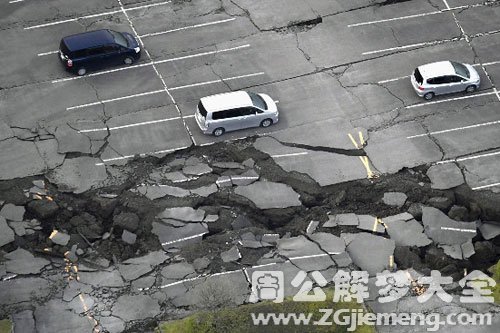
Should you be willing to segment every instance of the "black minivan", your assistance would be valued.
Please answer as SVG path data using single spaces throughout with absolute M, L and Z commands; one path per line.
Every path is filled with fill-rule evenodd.
M 118 32 L 108 29 L 104 29 L 72 35 L 62 38 L 60 44 L 59 57 L 67 71 L 81 75 L 85 75 L 87 71 L 120 64 L 131 64 L 140 58 L 141 49 L 137 40 L 130 33 L 124 32 Z

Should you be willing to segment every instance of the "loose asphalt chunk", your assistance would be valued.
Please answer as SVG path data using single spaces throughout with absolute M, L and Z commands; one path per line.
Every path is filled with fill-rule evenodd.
M 359 221 L 358 229 L 379 233 L 383 233 L 385 232 L 385 228 L 379 221 L 376 217 L 369 215 L 358 215 L 357 217 Z
M 194 242 L 200 242 L 204 234 L 208 233 L 208 226 L 204 223 L 189 223 L 184 226 L 180 227 L 174 227 L 168 226 L 158 222 L 152 222 L 152 233 L 157 235 L 161 244 L 165 250 L 176 247 L 181 247 Z
M 9 260 L 5 262 L 7 272 L 18 274 L 38 274 L 46 266 L 50 264 L 50 261 L 42 258 L 36 257 L 28 251 L 21 248 L 15 250 L 5 255 L 5 258 Z
M 460 185 L 464 183 L 464 178 L 462 172 L 458 166 L 454 163 L 447 163 L 443 164 L 439 164 L 431 166 L 427 171 L 427 175 L 431 181 L 431 188 L 436 189 L 444 190 L 453 188 Z
M 484 239 L 489 240 L 494 238 L 499 235 L 500 235 L 500 225 L 499 223 L 484 221 L 482 222 L 477 222 L 478 229 L 479 229 Z
M 394 256 L 395 243 L 393 240 L 378 236 L 366 233 L 358 233 L 354 238 L 347 246 L 347 251 L 355 265 L 368 272 L 372 276 L 388 268 L 390 263 L 390 258 Z
M 15 237 L 14 232 L 9 226 L 3 216 L 0 216 L 0 247 L 1 247 L 14 241 Z
M 70 235 L 66 234 L 66 233 L 55 230 L 54 230 L 50 236 L 51 237 L 49 237 L 52 243 L 63 246 L 67 245 L 70 240 Z
M 132 189 L 129 191 L 139 193 L 147 197 L 148 199 L 153 200 L 167 196 L 181 197 L 185 197 L 190 195 L 190 191 L 188 190 L 177 187 L 166 185 L 141 185 L 134 189 Z
M 13 204 L 9 203 L 8 203 L 4 205 L 0 211 L 0 216 L 2 216 L 6 219 L 12 221 L 23 221 L 25 210 L 24 206 L 17 206 Z
M 186 165 L 182 170 L 183 173 L 187 175 L 191 175 L 198 176 L 210 173 L 213 171 L 211 167 L 208 164 L 204 163 L 198 163 L 200 164 L 192 165 Z
M 329 219 L 323 226 L 324 227 L 334 227 L 338 225 L 347 226 L 358 226 L 359 224 L 359 220 L 357 215 L 353 213 L 348 213 L 346 214 L 328 215 Z
M 131 245 L 135 244 L 137 237 L 137 235 L 127 230 L 123 230 L 121 238 L 123 242 L 124 242 Z
M 234 175 L 230 176 L 231 181 L 233 185 L 238 186 L 242 186 L 249 185 L 258 180 L 259 180 L 260 176 L 259 175 L 255 170 L 251 169 L 251 170 L 246 171 L 239 175 Z
M 261 209 L 280 208 L 284 208 L 297 206 L 301 206 L 298 193 L 295 192 L 290 186 L 279 183 L 262 181 L 258 181 L 250 185 L 235 187 L 235 193 L 245 197 L 252 201 L 257 207 Z
M 190 190 L 191 194 L 194 194 L 203 197 L 207 197 L 214 193 L 218 192 L 218 188 L 216 184 L 211 184 L 211 185 L 199 187 L 200 188 L 192 189 Z
M 385 192 L 382 200 L 386 205 L 398 207 L 402 207 L 405 203 L 407 199 L 408 198 L 406 194 L 401 192 Z
M 235 245 L 228 250 L 221 253 L 221 258 L 223 261 L 224 262 L 235 262 L 241 259 L 241 254 L 237 246 Z

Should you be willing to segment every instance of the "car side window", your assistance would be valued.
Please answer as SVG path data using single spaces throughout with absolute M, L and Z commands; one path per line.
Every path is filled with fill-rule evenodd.
M 442 84 L 447 83 L 447 79 L 446 81 L 445 77 L 436 77 L 434 78 L 429 79 L 426 81 L 430 84 Z
M 91 48 L 87 50 L 87 55 L 89 56 L 93 56 L 100 55 L 104 53 L 104 48 L 102 47 L 94 47 L 96 48 Z
M 119 47 L 116 45 L 107 45 L 103 47 L 104 54 L 105 53 L 115 53 L 119 51 Z
M 242 112 L 242 116 L 244 116 L 255 115 L 256 113 L 256 109 L 255 109 L 251 107 L 246 107 L 248 108 L 241 108 Z
M 226 118 L 226 111 L 216 111 L 218 112 L 213 112 L 212 115 L 212 119 L 214 120 L 218 120 Z
M 455 76 L 450 76 L 450 82 L 455 83 L 461 82 L 462 80 L 462 78 L 458 76 L 453 75 Z

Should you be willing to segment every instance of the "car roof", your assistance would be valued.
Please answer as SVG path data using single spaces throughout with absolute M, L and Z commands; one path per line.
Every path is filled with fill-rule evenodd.
M 100 46 L 114 42 L 113 36 L 108 29 L 101 29 L 103 30 L 98 30 L 67 36 L 62 39 L 69 50 L 70 51 L 85 49 Z
M 456 75 L 456 72 L 451 62 L 449 61 L 439 61 L 441 62 L 436 62 L 423 65 L 418 67 L 421 74 L 424 78 L 429 78 L 442 76 L 449 75 Z
M 235 92 L 223 93 L 205 97 L 201 98 L 201 102 L 207 111 L 212 112 L 240 107 L 253 106 L 252 101 L 248 93 L 244 91 L 237 91 Z

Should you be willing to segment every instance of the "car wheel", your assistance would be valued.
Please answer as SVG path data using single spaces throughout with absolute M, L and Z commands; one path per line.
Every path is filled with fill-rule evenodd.
M 213 135 L 217 137 L 218 137 L 224 134 L 225 130 L 224 128 L 220 127 L 221 128 L 217 128 L 213 131 Z
M 77 72 L 78 75 L 81 76 L 85 75 L 86 73 L 86 69 L 84 68 L 79 68 Z
M 124 58 L 124 62 L 126 65 L 130 65 L 134 62 L 133 58 L 129 57 L 125 57 L 127 58 Z
M 470 93 L 471 93 L 475 92 L 476 88 L 476 86 L 472 85 L 468 85 L 465 91 L 465 92 Z
M 425 100 L 430 100 L 434 97 L 434 93 L 433 92 L 429 92 L 427 93 L 423 96 Z
M 260 126 L 264 128 L 268 127 L 273 124 L 273 123 L 272 119 L 267 118 L 267 119 L 262 120 L 262 123 L 261 121 Z

